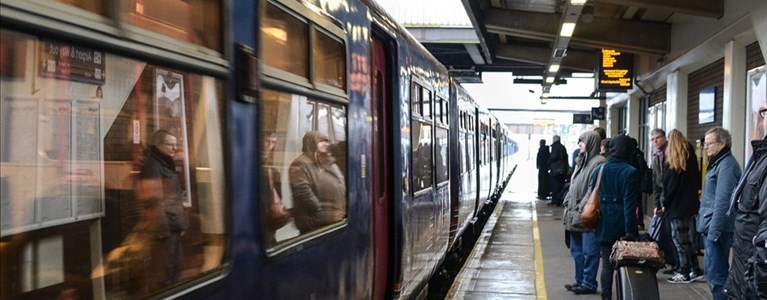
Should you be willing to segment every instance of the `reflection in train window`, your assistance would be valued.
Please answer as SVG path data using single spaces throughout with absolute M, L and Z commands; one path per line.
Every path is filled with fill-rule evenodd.
M 333 38 L 321 31 L 314 28 L 314 32 L 313 63 L 314 61 L 313 71 L 314 81 L 329 85 L 341 89 L 345 89 L 346 83 L 346 57 L 343 43 Z
M 445 128 L 437 127 L 436 131 L 435 144 L 436 148 L 435 153 L 435 168 L 436 182 L 441 183 L 445 182 L 449 179 L 448 176 L 448 130 Z
M 412 134 L 412 153 L 413 175 L 413 191 L 415 192 L 432 187 L 432 174 L 433 162 L 432 155 L 433 151 L 432 136 L 432 125 L 422 121 L 411 121 L 412 126 L 411 130 Z
M 308 23 L 281 9 L 271 3 L 267 3 L 263 23 L 261 27 L 261 36 L 262 44 L 263 62 L 268 65 L 308 79 L 309 60 L 308 49 L 309 31 L 309 27 Z
M 347 218 L 346 182 L 345 178 L 347 149 L 346 144 L 346 108 L 341 105 L 312 99 L 302 95 L 287 93 L 267 89 L 262 92 L 261 107 L 262 113 L 261 133 L 263 146 L 261 181 L 259 185 L 261 193 L 260 204 L 262 237 L 268 247 L 276 246 L 307 233 L 333 228 L 335 224 L 342 224 Z
M 64 42 L 47 40 L 3 30 L 2 53 L 11 48 L 12 55 L 0 57 L 0 78 L 9 79 L 0 81 L 0 216 L 0 242 L 2 246 L 0 298 L 53 298 L 71 291 L 90 297 L 133 299 L 152 295 L 197 278 L 220 267 L 223 263 L 227 236 L 225 215 L 222 125 L 222 82 L 214 78 L 119 56 L 103 51 Z M 90 71 L 66 73 L 59 68 L 61 54 L 76 52 L 80 60 L 67 62 Z

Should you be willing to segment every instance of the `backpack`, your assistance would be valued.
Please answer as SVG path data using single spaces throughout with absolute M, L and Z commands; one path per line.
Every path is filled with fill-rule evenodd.
M 653 186 L 652 171 L 648 168 L 647 163 L 644 157 L 644 153 L 639 149 L 635 149 L 633 157 L 631 163 L 638 171 L 640 178 L 640 185 L 639 190 L 644 193 L 651 194 L 653 191 Z

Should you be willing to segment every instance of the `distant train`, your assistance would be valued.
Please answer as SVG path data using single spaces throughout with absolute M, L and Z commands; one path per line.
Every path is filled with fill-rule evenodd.
M 298 0 L 203 1 L 199 0 L 47 1 L 4 0 L 0 5 L 0 279 L 0 299 L 92 299 L 115 298 L 372 299 L 424 297 L 429 281 L 449 254 L 463 248 L 462 238 L 474 234 L 514 172 L 517 147 L 505 125 L 473 99 L 425 49 L 371 0 Z

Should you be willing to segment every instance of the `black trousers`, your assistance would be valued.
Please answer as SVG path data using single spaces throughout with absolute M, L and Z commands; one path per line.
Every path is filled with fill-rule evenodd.
M 549 193 L 549 182 L 548 171 L 544 169 L 542 170 L 538 170 L 538 190 L 537 194 L 539 199 L 546 199 Z
M 562 190 L 564 183 L 564 175 L 560 174 L 558 175 L 550 175 L 550 181 L 552 198 L 551 203 L 553 204 L 560 205 L 563 203 L 563 199 L 559 197 L 560 194 Z

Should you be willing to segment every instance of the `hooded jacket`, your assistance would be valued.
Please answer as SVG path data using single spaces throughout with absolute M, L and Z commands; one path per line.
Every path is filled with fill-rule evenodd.
M 585 153 L 579 153 L 576 159 L 576 164 L 570 183 L 569 190 L 563 201 L 564 207 L 563 223 L 566 229 L 572 231 L 592 231 L 589 229 L 582 227 L 580 218 L 582 209 L 585 205 L 586 201 L 590 195 L 589 191 L 593 188 L 589 185 L 592 180 L 592 175 L 597 166 L 603 164 L 606 160 L 603 156 L 599 154 L 601 138 L 597 132 L 593 131 L 586 131 L 578 138 L 585 143 Z
M 636 145 L 632 143 L 630 138 L 624 135 L 620 135 L 610 140 L 610 157 L 604 165 L 599 192 L 600 196 L 600 217 L 596 232 L 596 240 L 603 243 L 611 243 L 626 235 L 636 238 L 638 234 L 637 222 L 635 212 L 639 194 L 638 187 L 639 176 L 637 170 L 630 163 L 630 159 Z M 598 174 L 601 168 L 596 168 L 592 174 L 591 186 L 595 185 Z
M 293 161 L 289 169 L 289 176 L 294 203 L 294 216 L 296 225 L 302 234 L 326 225 L 342 221 L 346 214 L 346 197 L 345 180 L 340 170 L 328 152 L 318 152 L 317 146 L 320 141 L 327 140 L 326 136 L 316 131 L 311 131 L 306 133 L 303 139 L 302 154 Z

